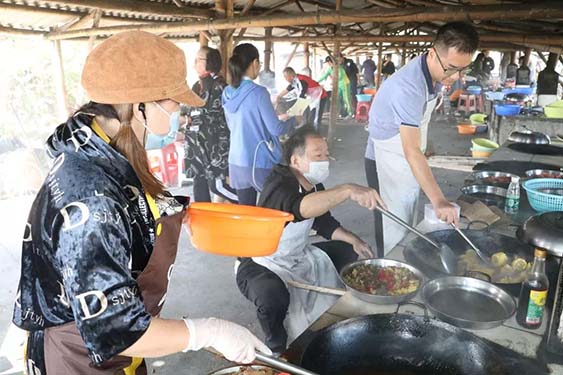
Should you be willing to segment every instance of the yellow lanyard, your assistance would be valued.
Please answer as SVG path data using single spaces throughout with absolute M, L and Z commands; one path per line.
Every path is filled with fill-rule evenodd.
M 158 220 L 160 217 L 160 213 L 157 205 L 154 199 L 151 195 L 147 193 L 145 195 L 151 212 L 155 220 Z M 111 140 L 103 130 L 97 123 L 94 119 L 91 124 L 92 130 L 104 141 L 109 144 Z

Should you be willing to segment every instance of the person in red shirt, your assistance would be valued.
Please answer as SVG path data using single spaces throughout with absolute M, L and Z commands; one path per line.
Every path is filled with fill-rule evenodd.
M 293 68 L 289 67 L 286 67 L 283 72 L 284 77 L 289 84 L 289 86 L 280 93 L 277 98 L 278 104 L 283 99 L 290 105 L 286 108 L 290 108 L 298 98 L 303 98 L 307 97 L 311 100 L 310 111 L 305 114 L 305 123 L 312 124 L 317 128 L 321 122 L 324 102 L 328 98 L 328 94 L 317 81 L 306 75 L 301 74 L 297 74 Z

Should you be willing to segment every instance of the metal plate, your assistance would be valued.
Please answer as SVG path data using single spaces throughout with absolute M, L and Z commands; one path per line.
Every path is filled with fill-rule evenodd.
M 495 184 L 504 186 L 508 186 L 512 177 L 517 177 L 517 175 L 505 172 L 497 171 L 479 171 L 472 174 L 474 180 L 480 183 L 478 184 L 489 185 L 495 185 Z M 499 181 L 497 180 L 501 178 L 509 179 L 505 182 Z
M 497 161 L 485 162 L 475 165 L 473 169 L 474 171 L 485 170 L 500 171 L 515 174 L 521 177 L 525 177 L 525 172 L 528 170 L 539 169 L 558 170 L 561 166 L 551 164 L 535 162 L 531 162 L 516 160 L 506 160 L 502 161 Z
M 531 170 L 529 170 L 525 172 L 526 177 L 533 178 L 563 178 L 563 171 L 559 170 L 536 169 L 535 169 Z M 546 176 L 546 174 L 550 174 L 550 176 Z
M 551 143 L 550 137 L 543 133 L 539 132 L 524 131 L 518 132 L 520 131 L 515 131 L 510 134 L 508 140 L 514 142 L 524 144 L 528 144 L 545 145 Z
M 456 326 L 469 329 L 489 329 L 497 326 L 512 316 L 516 310 L 516 303 L 513 297 L 503 290 L 488 282 L 468 277 L 458 277 L 454 276 L 435 279 L 425 284 L 421 293 L 423 300 L 431 312 L 440 319 Z
M 377 304 L 396 304 L 408 300 L 416 295 L 425 281 L 424 276 L 418 269 L 406 263 L 394 260 L 381 258 L 382 259 L 367 259 L 354 262 L 347 265 L 340 270 L 340 278 L 352 295 L 366 302 Z M 419 287 L 415 291 L 407 294 L 395 296 L 389 296 L 375 295 L 359 291 L 346 283 L 343 277 L 351 271 L 351 270 L 360 265 L 372 265 L 380 267 L 390 267 L 390 266 L 406 268 L 416 276 L 420 280 Z

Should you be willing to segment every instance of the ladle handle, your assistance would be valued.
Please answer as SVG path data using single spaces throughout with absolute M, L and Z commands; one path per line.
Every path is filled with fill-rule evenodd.
M 286 371 L 294 375 L 319 375 L 309 371 L 303 368 L 290 363 L 286 362 L 265 354 L 256 351 L 256 361 L 270 366 L 282 371 Z
M 490 261 L 487 257 L 483 255 L 479 248 L 477 248 L 475 244 L 464 234 L 462 230 L 453 223 L 451 225 L 456 232 L 466 241 L 483 261 L 489 265 Z
M 434 242 L 434 241 L 424 234 L 412 226 L 407 223 L 397 216 L 391 212 L 385 209 L 378 206 L 376 209 L 389 219 L 409 230 L 428 242 L 433 246 L 440 249 L 439 245 Z
M 324 287 L 302 283 L 292 280 L 287 280 L 287 284 L 294 287 L 306 290 L 322 293 L 342 296 L 348 293 L 344 290 Z

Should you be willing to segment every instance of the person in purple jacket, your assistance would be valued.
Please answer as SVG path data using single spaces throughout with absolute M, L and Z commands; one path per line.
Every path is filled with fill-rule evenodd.
M 270 173 L 273 167 L 281 161 L 282 154 L 279 136 L 288 133 L 295 125 L 295 121 L 286 115 L 277 115 L 271 102 L 269 93 L 266 88 L 253 82 L 257 78 L 261 67 L 258 50 L 251 44 L 246 43 L 236 46 L 228 63 L 228 67 L 231 78 L 231 83 L 223 92 L 222 101 L 228 127 L 231 133 L 229 159 L 229 168 L 230 184 L 237 192 L 239 204 L 250 205 L 256 205 L 257 193 L 261 189 L 266 178 Z

